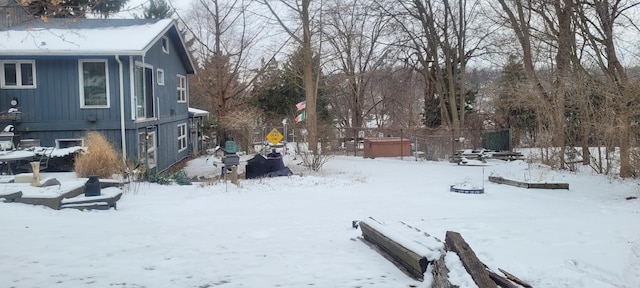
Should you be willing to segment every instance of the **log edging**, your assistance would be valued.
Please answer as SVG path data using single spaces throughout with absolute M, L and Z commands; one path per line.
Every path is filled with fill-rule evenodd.
M 531 189 L 564 189 L 569 190 L 569 183 L 532 183 L 516 181 L 503 178 L 504 177 L 489 176 L 488 178 L 489 182 L 514 186 L 522 188 Z
M 390 260 L 410 276 L 415 279 L 422 281 L 429 261 L 423 256 L 416 253 L 403 246 L 366 223 L 360 221 L 359 226 L 362 232 L 364 239 L 386 254 L 384 256 Z

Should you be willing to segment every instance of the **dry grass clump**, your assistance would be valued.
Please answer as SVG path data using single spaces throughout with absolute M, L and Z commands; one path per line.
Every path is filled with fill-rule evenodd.
M 115 174 L 121 174 L 123 170 L 123 165 L 118 152 L 111 145 L 101 133 L 93 131 L 88 131 L 85 140 L 85 145 L 87 146 L 87 150 L 84 154 L 79 154 L 76 160 L 74 169 L 78 177 L 87 177 L 90 175 L 95 175 L 101 178 L 110 178 Z

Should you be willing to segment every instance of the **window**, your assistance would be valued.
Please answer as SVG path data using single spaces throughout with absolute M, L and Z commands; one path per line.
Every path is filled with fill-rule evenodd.
M 36 88 L 36 84 L 35 61 L 31 60 L 21 60 L 17 61 L 2 61 L 2 68 L 0 71 L 1 76 L 0 81 L 1 80 L 0 86 L 3 88 L 16 88 L 20 89 L 27 88 Z
M 177 75 L 177 101 L 180 102 L 186 102 L 187 100 L 186 90 L 187 88 L 187 79 L 185 76 L 181 75 Z
M 169 39 L 166 37 L 162 37 L 162 48 L 163 52 L 164 52 L 168 54 L 169 52 Z
M 138 153 L 139 157 L 138 156 L 139 162 L 143 164 L 149 169 L 156 167 L 156 134 L 155 130 L 150 132 L 143 132 L 139 133 L 138 149 L 139 149 Z
M 82 60 L 79 62 L 80 96 L 81 107 L 88 108 L 109 108 L 109 96 L 108 73 L 107 60 Z
M 185 122 L 184 124 L 180 124 L 177 126 L 178 130 L 178 150 L 179 152 L 184 151 L 187 147 L 187 125 Z
M 155 105 L 153 89 L 153 71 L 152 67 L 144 66 L 140 63 L 136 63 L 134 74 L 134 96 L 136 108 L 136 118 L 138 119 L 155 118 Z
M 83 147 L 84 145 L 83 139 L 57 139 L 55 140 L 56 144 L 56 148 L 60 149 L 65 148 L 73 147 L 78 146 Z
M 157 73 L 156 76 L 157 80 L 157 84 L 161 86 L 164 86 L 164 70 L 162 69 L 157 69 Z

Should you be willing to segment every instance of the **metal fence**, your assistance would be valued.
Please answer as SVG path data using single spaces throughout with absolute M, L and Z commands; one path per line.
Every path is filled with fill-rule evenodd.
M 453 130 L 418 128 L 414 129 L 359 128 L 331 128 L 331 130 L 319 131 L 321 145 L 323 153 L 338 155 L 363 156 L 363 143 L 365 138 L 399 137 L 410 140 L 411 155 L 428 160 L 448 160 L 457 150 L 468 149 L 478 149 L 485 148 L 495 150 L 510 150 L 509 131 L 505 130 L 496 131 L 492 130 L 477 130 L 471 129 Z M 297 127 L 273 126 L 267 126 L 252 130 L 250 137 L 244 137 L 248 139 L 246 147 L 256 152 L 256 147 L 263 147 L 267 142 L 267 135 L 274 129 L 283 134 L 282 142 L 306 142 L 307 135 L 304 130 Z

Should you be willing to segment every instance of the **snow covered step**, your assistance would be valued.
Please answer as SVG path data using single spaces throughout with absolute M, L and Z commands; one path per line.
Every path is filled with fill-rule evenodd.
M 7 191 L 4 191 L 0 192 L 0 198 L 3 198 L 5 202 L 14 202 L 15 200 L 16 199 L 22 197 L 22 192 L 18 190 L 11 190 Z
M 87 209 L 108 209 L 112 207 L 115 209 L 116 207 L 116 202 L 121 198 L 122 194 L 122 190 L 118 188 L 113 187 L 109 187 L 101 190 L 101 195 L 97 196 L 90 196 L 88 197 L 83 194 L 76 197 L 66 199 L 62 199 L 60 209 L 66 208 Z

